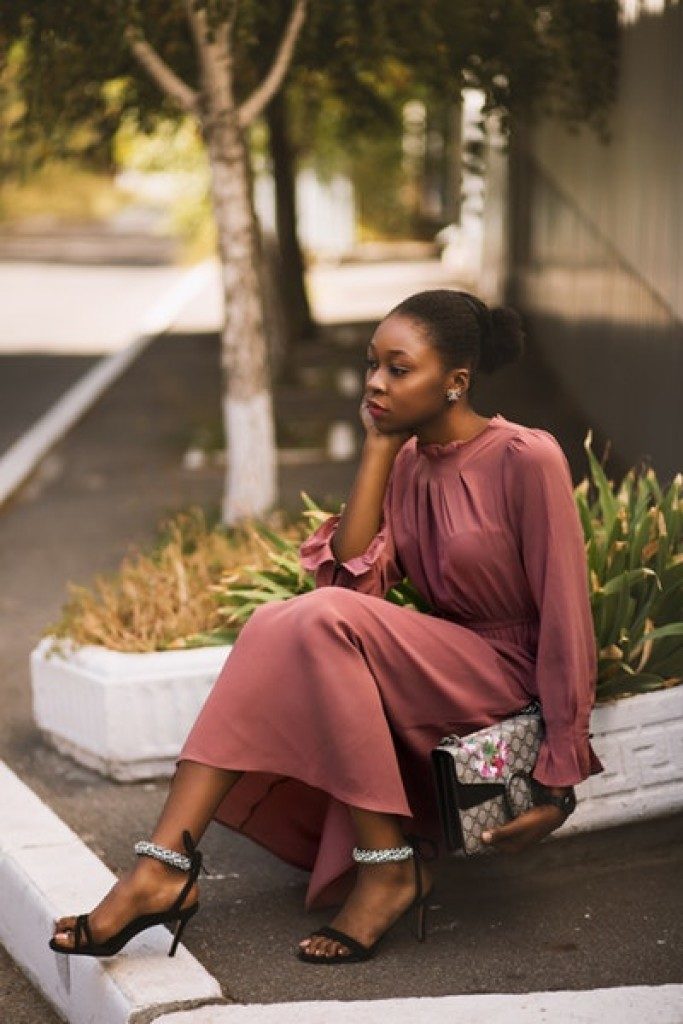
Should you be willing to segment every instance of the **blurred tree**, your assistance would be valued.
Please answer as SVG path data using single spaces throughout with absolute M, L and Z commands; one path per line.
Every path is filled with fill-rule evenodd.
M 22 39 L 26 55 L 22 85 L 26 104 L 24 123 L 27 137 L 34 133 L 49 137 L 55 148 L 65 147 L 72 124 L 85 120 L 105 99 L 107 82 L 122 78 L 126 85 L 120 94 L 121 110 L 134 105 L 149 122 L 164 109 L 173 108 L 196 117 L 208 152 L 225 307 L 222 353 L 227 385 L 224 410 L 228 448 L 228 468 L 223 513 L 226 522 L 263 514 L 276 501 L 276 455 L 267 352 L 260 245 L 253 208 L 246 131 L 281 87 L 305 19 L 307 0 L 292 0 L 263 77 L 246 92 L 237 56 L 256 29 L 260 5 L 257 0 L 184 0 L 169 4 L 160 0 L 94 0 L 86 5 L 70 0 L 37 0 L 29 4 L 7 0 L 0 14 L 0 39 Z
M 225 415 L 229 464 L 224 519 L 261 514 L 275 502 L 276 465 L 266 338 L 262 260 L 253 208 L 247 129 L 277 95 L 300 42 L 295 62 L 298 97 L 305 96 L 318 142 L 323 132 L 345 146 L 360 128 L 399 128 L 402 102 L 420 90 L 444 103 L 457 100 L 464 83 L 484 90 L 488 109 L 499 109 L 507 116 L 518 111 L 552 110 L 571 120 L 597 123 L 612 93 L 617 33 L 617 0 L 312 0 L 305 32 L 307 0 L 97 0 L 5 0 L 0 7 L 1 77 L 14 44 L 21 43 L 21 61 L 7 72 L 12 91 L 21 93 L 21 111 L 12 106 L 11 131 L 33 160 L 47 151 L 60 155 L 74 149 L 74 129 L 87 123 L 95 140 L 104 139 L 123 114 L 133 109 L 143 130 L 177 111 L 192 115 L 198 123 L 209 157 L 225 305 L 222 341 L 227 384 Z M 283 102 L 272 109 L 269 122 L 277 194 L 282 263 L 288 272 L 286 291 L 298 306 L 301 325 L 309 318 L 295 226 L 293 151 L 286 121 L 287 109 Z M 326 101 L 334 104 L 335 124 L 323 126 Z
M 513 117 L 553 114 L 573 123 L 589 123 L 600 130 L 614 88 L 618 32 L 618 0 L 367 0 L 317 0 L 312 4 L 285 90 L 266 111 L 270 132 L 271 162 L 276 188 L 278 230 L 285 285 L 285 302 L 290 322 L 298 325 L 294 338 L 308 326 L 310 314 L 305 296 L 301 252 L 296 235 L 295 168 L 298 158 L 346 172 L 353 180 L 364 226 L 398 233 L 410 226 L 414 232 L 433 228 L 432 224 L 416 224 L 396 199 L 401 187 L 402 110 L 406 102 L 417 97 L 425 103 L 429 121 L 442 129 L 466 85 L 484 91 L 486 112 L 499 111 L 506 126 Z M 260 19 L 258 33 L 243 36 L 244 67 L 257 75 L 270 46 L 263 43 L 280 32 L 283 11 L 271 3 L 269 16 Z

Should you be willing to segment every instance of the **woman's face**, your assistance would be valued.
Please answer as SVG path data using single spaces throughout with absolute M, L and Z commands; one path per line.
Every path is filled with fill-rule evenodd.
M 427 339 L 426 332 L 411 319 L 397 314 L 389 317 L 380 324 L 368 345 L 365 385 L 365 398 L 376 427 L 384 434 L 409 430 L 418 434 L 421 428 L 431 425 L 447 411 L 446 390 L 454 384 L 459 385 L 460 371 L 445 371 L 439 354 Z

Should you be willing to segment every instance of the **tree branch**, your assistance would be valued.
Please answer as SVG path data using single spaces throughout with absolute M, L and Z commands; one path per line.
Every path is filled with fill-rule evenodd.
M 239 0 L 233 0 L 232 8 L 226 23 L 226 35 L 225 42 L 227 46 L 230 41 L 237 17 L 239 2 Z
M 214 31 L 212 42 L 209 41 L 210 34 L 206 10 L 196 6 L 194 0 L 184 0 L 187 18 L 190 26 L 201 71 L 203 88 L 210 109 L 214 111 L 224 108 L 230 104 L 231 83 L 230 78 L 231 63 L 228 48 L 230 28 L 230 20 L 221 22 Z M 237 8 L 234 2 L 231 18 Z
M 246 127 L 259 115 L 280 87 L 290 64 L 298 37 L 305 20 L 308 0 L 296 0 L 273 62 L 264 79 L 239 108 L 239 121 L 241 127 Z
M 128 27 L 125 31 L 125 37 L 137 61 L 148 74 L 164 94 L 173 100 L 180 108 L 188 113 L 197 113 L 199 105 L 198 94 L 181 79 L 146 40 L 132 27 Z

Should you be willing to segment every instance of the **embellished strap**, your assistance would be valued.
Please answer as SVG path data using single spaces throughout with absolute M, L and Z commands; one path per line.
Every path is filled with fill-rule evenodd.
M 175 913 L 181 909 L 189 893 L 196 882 L 202 867 L 202 855 L 195 845 L 191 835 L 188 831 L 183 831 L 182 837 L 186 852 L 186 855 L 147 841 L 140 841 L 135 844 L 135 853 L 139 856 L 147 856 L 160 861 L 170 866 L 189 873 L 188 879 L 169 912 Z
M 373 849 L 366 849 L 354 847 L 352 851 L 352 858 L 356 863 L 373 864 L 380 864 L 405 861 L 414 857 L 414 846 L 410 843 L 401 847 Z
M 175 851 L 145 840 L 141 840 L 136 843 L 134 848 L 136 855 L 150 857 L 177 869 L 183 871 L 189 871 L 191 867 L 191 858 Z

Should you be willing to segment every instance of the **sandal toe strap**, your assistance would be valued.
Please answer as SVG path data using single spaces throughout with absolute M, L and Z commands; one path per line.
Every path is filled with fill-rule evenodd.
M 365 957 L 368 953 L 368 948 L 347 934 L 339 930 L 329 926 L 323 926 L 315 931 L 309 938 L 319 937 L 328 938 L 345 946 L 354 956 Z M 347 956 L 347 954 L 336 954 L 341 958 Z
M 94 945 L 92 934 L 89 923 L 87 914 L 81 914 L 76 919 L 76 925 L 74 931 L 74 949 L 76 952 L 80 950 L 83 944 L 83 936 L 90 947 Z

